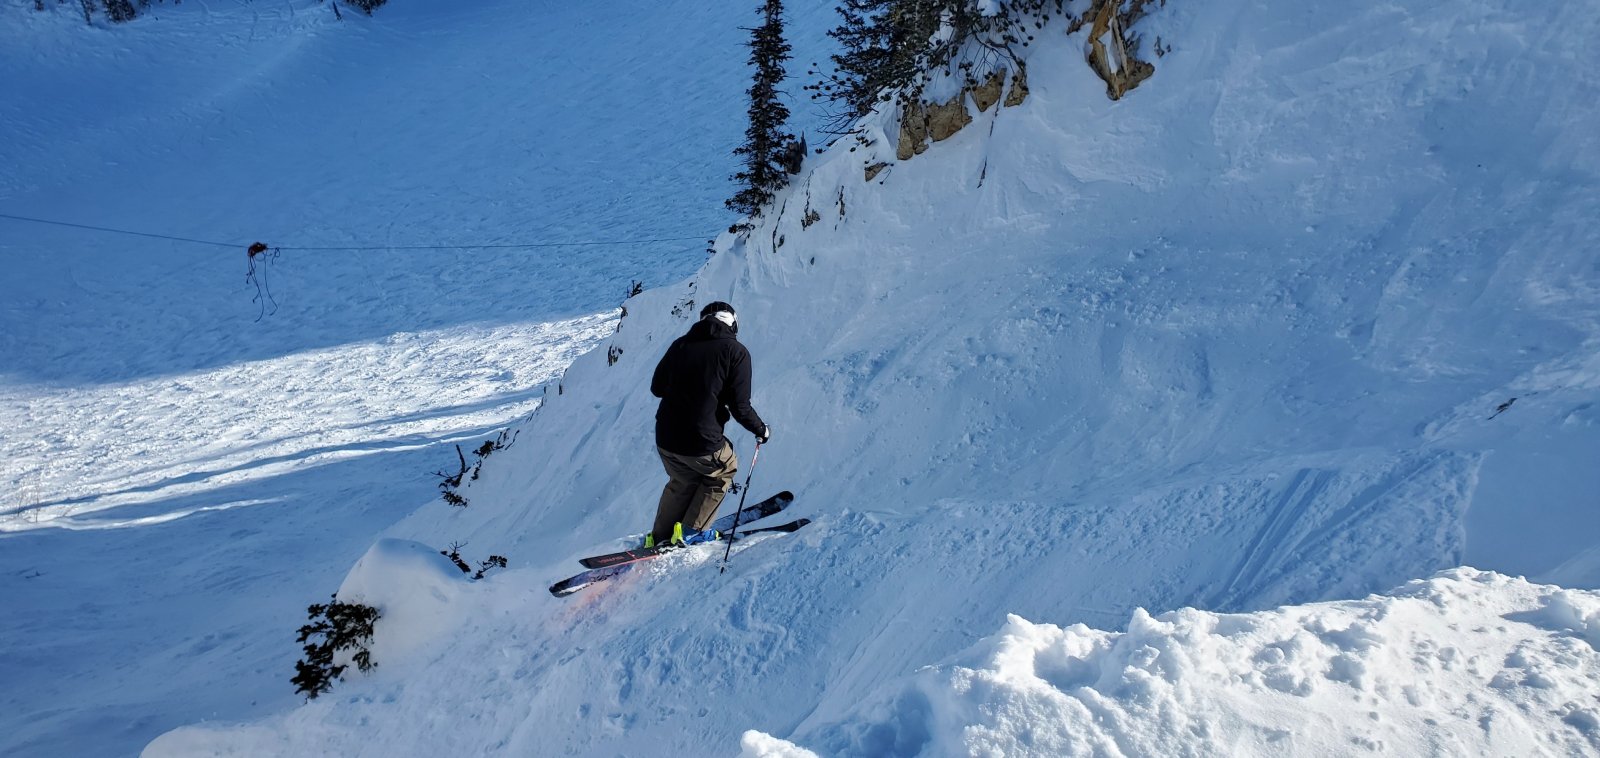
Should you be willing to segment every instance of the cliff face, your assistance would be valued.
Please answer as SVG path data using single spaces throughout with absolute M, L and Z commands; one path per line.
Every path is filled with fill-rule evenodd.
M 1147 58 L 1161 56 L 1172 48 L 1158 36 L 1149 44 L 1133 27 L 1156 9 L 1155 0 L 1093 0 L 1079 15 L 1070 11 L 1047 25 L 1041 23 L 1039 35 L 1063 34 L 1084 41 L 1085 59 L 1092 71 L 1106 83 L 1107 97 L 1118 100 L 1154 74 L 1156 68 Z M 920 97 L 900 107 L 896 159 L 904 161 L 923 153 L 930 142 L 944 141 L 973 121 L 967 109 L 968 97 L 981 114 L 1003 98 L 1005 107 L 1019 106 L 1028 96 L 1026 63 L 1029 47 L 1001 41 L 999 48 L 973 42 L 971 48 L 989 53 L 975 56 L 985 60 L 1000 58 L 1006 62 L 981 78 L 969 77 L 956 95 L 944 101 L 927 101 Z M 1007 56 L 994 55 L 993 49 L 1006 49 Z M 1037 39 L 1029 35 L 1030 45 Z M 1010 87 L 1005 87 L 1009 73 Z

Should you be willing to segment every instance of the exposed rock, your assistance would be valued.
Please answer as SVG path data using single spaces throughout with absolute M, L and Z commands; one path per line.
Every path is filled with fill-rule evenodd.
M 947 103 L 930 105 L 927 109 L 929 135 L 934 142 L 946 140 L 959 131 L 973 120 L 966 107 L 966 92 L 964 91 Z
M 1003 104 L 1006 107 L 1013 107 L 1021 104 L 1029 94 L 1025 69 L 1019 68 L 1013 75 L 1011 79 L 1011 86 Z
M 927 117 L 922 103 L 911 103 L 904 106 L 900 122 L 900 133 L 897 148 L 897 160 L 907 160 L 927 150 Z
M 870 182 L 884 170 L 889 164 L 885 162 L 879 162 L 865 167 L 865 181 Z
M 901 114 L 899 139 L 896 151 L 897 160 L 905 161 L 925 151 L 930 140 L 936 142 L 947 139 L 972 122 L 973 118 L 966 108 L 966 99 L 969 93 L 981 113 L 1000 101 L 1004 84 L 1005 70 L 994 71 L 983 83 L 962 90 L 956 97 L 945 103 L 915 103 L 904 106 Z M 1019 70 L 1011 76 L 1011 87 L 1004 100 L 1004 105 L 1010 107 L 1022 103 L 1028 94 L 1025 72 Z M 868 166 L 865 174 L 869 182 L 880 170 L 882 166 Z
M 974 103 L 980 112 L 984 112 L 1000 100 L 1004 83 L 1004 70 L 996 70 L 983 83 L 975 86 L 970 90 Z
M 1153 74 L 1154 68 L 1152 64 L 1138 59 L 1128 52 L 1126 39 L 1123 33 L 1123 23 L 1119 18 L 1117 10 L 1119 4 L 1118 0 L 1101 0 L 1089 37 L 1090 50 L 1087 55 L 1088 64 L 1107 84 L 1107 93 L 1111 100 L 1117 100 Z M 1137 5 L 1142 12 L 1143 3 Z

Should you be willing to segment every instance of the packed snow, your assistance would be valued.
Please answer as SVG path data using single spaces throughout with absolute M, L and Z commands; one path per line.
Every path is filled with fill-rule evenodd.
M 1595 2 L 1368 0 L 1329 6 L 1168 2 L 1138 30 L 1171 46 L 1151 79 L 1116 103 L 1083 61 L 1083 39 L 1052 23 L 1028 51 L 1029 97 L 1018 107 L 992 107 L 912 161 L 896 161 L 894 113 L 815 156 L 749 235 L 719 234 L 709 262 L 647 245 L 519 269 L 512 253 L 462 252 L 445 300 L 432 264 L 330 257 L 290 264 L 274 287 L 296 294 L 257 330 L 238 290 L 207 290 L 198 252 L 143 257 L 146 278 L 22 257 L 38 297 L 7 287 L 7 353 L 5 428 L 21 430 L 27 480 L 52 482 L 7 515 L 5 580 L 37 620 L 0 629 L 10 650 L 110 609 L 137 619 L 120 634 L 105 620 L 61 643 L 85 660 L 57 673 L 61 653 L 4 661 L 10 753 L 123 748 L 160 730 L 145 755 L 659 754 L 874 755 L 1600 753 L 1596 631 L 1600 618 L 1600 169 L 1600 14 Z M 722 56 L 749 20 L 685 5 L 593 22 L 582 8 L 412 3 L 347 31 L 318 15 L 279 19 L 271 64 L 307 73 L 246 80 L 260 95 L 172 114 L 133 95 L 115 108 L 213 119 L 194 133 L 276 144 L 234 173 L 284 185 L 205 205 L 178 234 L 363 239 L 380 225 L 393 242 L 526 230 L 574 239 L 656 237 L 727 222 L 713 211 L 738 130 L 737 97 L 661 95 L 684 108 L 681 137 L 657 148 L 658 118 L 604 136 L 573 113 L 627 114 L 628 95 L 689 90 L 650 82 L 641 70 L 738 89 L 743 55 Z M 647 528 L 663 478 L 651 441 L 650 373 L 662 350 L 710 299 L 733 302 L 755 365 L 755 405 L 774 428 L 750 494 L 793 489 L 806 529 L 736 543 L 725 575 L 715 545 L 684 550 L 564 600 L 545 588 Z M 284 198 L 355 142 L 293 150 L 307 139 L 268 132 L 292 102 L 324 102 L 328 119 L 348 85 L 316 72 L 362 54 L 393 64 L 366 101 L 410 107 L 392 155 L 418 154 L 416 165 L 343 163 L 385 215 L 332 226 L 320 208 L 338 191 Z M 529 161 L 556 160 L 569 187 L 526 180 L 520 159 L 477 154 L 499 138 L 470 128 L 507 102 L 454 81 L 485 60 L 546 56 L 588 96 L 518 122 Z M 372 673 L 349 672 L 331 694 L 291 708 L 292 630 L 332 590 L 380 606 Z M 61 155 L 5 189 L 8 207 L 44 216 L 79 191 L 70 176 L 141 177 L 160 161 L 211 154 L 175 135 L 123 166 Z M 164 594 L 207 593 L 225 606 L 155 625 L 139 581 L 83 566 L 51 581 L 45 556 L 139 557 L 146 533 L 175 569 L 158 573 Z M 517 436 L 461 488 L 465 509 L 428 499 L 428 470 L 453 465 L 456 439 L 480 440 L 500 422 Z M 186 428 L 236 403 L 249 394 L 282 449 Z M 316 454 L 362 450 L 375 413 L 413 457 L 354 456 L 316 467 Z M 469 561 L 504 554 L 511 566 L 471 583 L 433 553 L 460 542 Z M 160 275 L 169 330 L 97 327 L 144 318 L 138 294 Z M 107 703 L 103 672 L 129 661 L 121 686 L 196 690 Z M 51 408 L 81 415 L 57 457 L 40 454 Z M 43 129 L 0 109 L 25 137 L 1 149 L 44 161 Z M 632 184 L 592 158 L 616 143 L 639 149 Z M 101 223 L 134 226 L 150 194 L 104 202 Z M 225 389 L 274 371 L 304 381 L 290 393 Z M 506 202 L 463 201 L 449 181 L 513 195 Z M 824 8 L 791 13 L 812 38 L 832 20 Z M 65 296 L 74 277 L 99 287 L 93 310 Z M 315 506 L 344 492 L 362 513 L 328 516 Z M 39 231 L 25 249 L 52 250 L 70 238 Z M 147 26 L 127 32 L 155 50 L 172 43 Z M 212 577 L 207 563 L 242 544 L 245 552 Z M 651 284 L 612 315 L 622 284 Z M 73 59 L 33 64 L 70 81 Z M 28 34 L 70 34 L 30 15 Z M 334 533 L 289 550 L 309 525 Z M 400 366 L 416 370 L 411 387 L 388 384 Z M 334 451 L 314 436 L 343 425 Z

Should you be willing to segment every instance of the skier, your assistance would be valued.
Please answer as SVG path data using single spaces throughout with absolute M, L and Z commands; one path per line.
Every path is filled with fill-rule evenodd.
M 663 490 L 651 534 L 646 538 L 645 547 L 680 542 L 685 532 L 701 531 L 711 522 L 738 469 L 737 457 L 722 430 L 730 416 L 755 436 L 759 445 L 769 440 L 772 433 L 750 404 L 752 368 L 748 350 L 737 341 L 737 317 L 732 305 L 717 300 L 702 308 L 700 320 L 670 345 L 653 373 L 651 393 L 661 399 L 656 416 L 656 445 L 669 479 Z

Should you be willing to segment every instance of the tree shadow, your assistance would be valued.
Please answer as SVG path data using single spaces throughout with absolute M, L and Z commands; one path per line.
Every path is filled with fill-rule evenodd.
M 8 516 L 45 508 L 85 505 L 109 498 L 160 491 L 175 486 L 202 482 L 218 476 L 242 472 L 330 453 L 389 450 L 402 447 L 429 446 L 450 440 L 479 437 L 504 427 L 506 424 L 491 424 L 436 434 L 408 434 L 371 441 L 322 446 L 279 455 L 258 458 L 233 466 L 200 470 L 118 490 L 36 502 L 9 508 L 0 508 L 0 516 Z M 477 402 L 439 407 L 413 413 L 399 415 L 376 421 L 334 426 L 330 430 L 348 431 L 408 423 L 488 410 L 528 401 L 542 395 L 542 389 L 529 389 L 495 396 Z M 279 437 L 229 449 L 227 454 L 235 455 L 282 444 L 309 436 L 309 433 Z
M 298 650 L 293 637 L 309 603 L 325 600 L 380 532 L 439 494 L 426 472 L 441 453 L 437 444 L 413 449 L 381 450 L 206 490 L 119 508 L 115 521 L 131 522 L 127 528 L 51 528 L 0 534 L 0 592 L 12 612 L 0 616 L 0 675 L 10 693 L 29 693 L 0 708 L 0 755 L 58 754 L 63 755 L 135 754 L 158 734 L 202 717 L 227 720 L 255 718 L 299 702 L 288 682 Z M 247 507 L 205 510 L 232 503 L 254 503 Z M 185 517 L 160 522 L 157 516 L 187 513 Z M 421 507 L 451 508 L 441 501 Z

